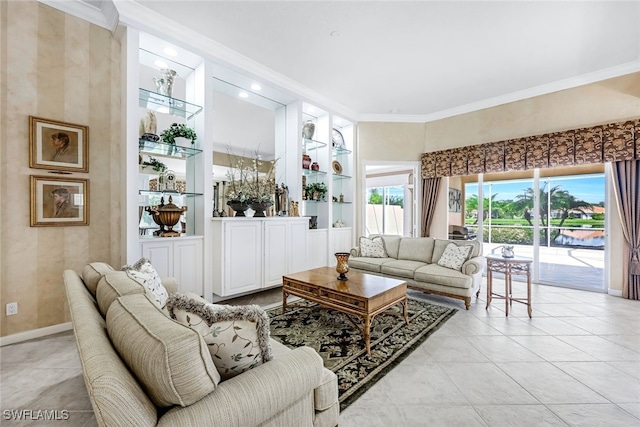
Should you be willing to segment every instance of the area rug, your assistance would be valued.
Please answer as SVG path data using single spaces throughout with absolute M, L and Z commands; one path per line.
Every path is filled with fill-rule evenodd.
M 371 327 L 371 354 L 367 355 L 363 336 L 359 329 L 355 327 L 352 321 L 361 322 L 353 317 L 321 306 L 312 302 L 301 300 L 288 306 L 285 315 L 281 314 L 281 306 L 267 310 L 270 320 L 270 329 L 272 338 L 291 348 L 305 345 L 315 349 L 324 361 L 324 366 L 334 372 L 338 377 L 340 409 L 344 410 L 367 390 L 398 364 L 422 343 L 448 319 L 456 313 L 456 309 L 430 304 L 416 299 L 408 298 L 409 320 L 408 326 L 401 316 L 402 311 L 400 305 L 395 306 L 375 317 Z

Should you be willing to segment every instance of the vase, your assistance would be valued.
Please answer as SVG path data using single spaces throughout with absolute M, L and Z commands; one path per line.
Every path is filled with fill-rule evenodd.
M 310 141 L 313 137 L 315 129 L 315 124 L 311 121 L 306 121 L 303 126 L 302 131 L 302 137 L 305 139 L 309 139 Z
M 237 200 L 229 200 L 228 202 L 227 200 L 227 204 L 233 211 L 234 209 L 235 215 L 233 216 L 239 217 L 243 217 L 245 216 L 245 212 L 249 207 L 249 206 L 246 202 Z
M 172 96 L 174 78 L 177 76 L 177 72 L 173 70 L 167 69 L 161 69 L 162 76 L 159 78 L 153 78 L 157 88 L 157 92 L 162 95 L 170 97 Z
M 262 202 L 258 201 L 252 201 L 249 206 L 255 211 L 254 216 L 255 217 L 265 217 L 265 211 L 272 205 L 271 201 Z
M 339 280 L 344 281 L 348 280 L 346 274 L 349 270 L 347 262 L 351 253 L 345 252 L 336 252 L 335 256 L 337 260 L 336 270 L 340 275 L 336 278 Z
M 310 156 L 306 154 L 303 154 L 302 165 L 303 169 L 309 169 L 312 162 Z

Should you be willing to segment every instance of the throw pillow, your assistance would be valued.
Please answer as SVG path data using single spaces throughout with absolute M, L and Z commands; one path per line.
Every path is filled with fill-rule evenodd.
M 181 323 L 199 332 L 203 337 L 209 349 L 214 364 L 223 380 L 233 377 L 272 359 L 271 349 L 269 341 L 270 337 L 269 320 L 267 314 L 257 305 L 234 306 L 226 305 L 217 305 L 190 298 L 182 294 L 176 293 L 171 295 L 167 301 L 167 307 L 171 317 Z
M 459 271 L 461 271 L 462 266 L 466 260 L 467 260 L 472 249 L 472 246 L 468 245 L 463 245 L 459 246 L 454 243 L 449 243 L 446 247 L 444 252 L 440 258 L 437 263 L 440 266 Z
M 147 258 L 142 258 L 134 264 L 130 266 L 126 265 L 122 267 L 122 270 L 127 272 L 129 276 L 144 286 L 145 289 L 151 300 L 161 309 L 165 307 L 168 296 L 168 293 L 162 283 L 159 275 L 151 263 Z
M 360 249 L 360 256 L 364 257 L 383 258 L 388 256 L 385 248 L 384 241 L 381 236 L 377 236 L 370 239 L 366 237 L 360 237 L 359 245 Z

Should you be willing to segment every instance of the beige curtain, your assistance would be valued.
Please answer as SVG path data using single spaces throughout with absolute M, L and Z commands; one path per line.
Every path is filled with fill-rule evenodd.
M 620 214 L 624 237 L 629 251 L 629 256 L 623 268 L 626 276 L 623 285 L 623 297 L 635 300 L 640 300 L 640 199 L 638 195 L 640 188 L 640 160 L 627 160 L 613 163 L 613 178 L 616 198 Z
M 438 193 L 440 187 L 441 177 L 436 178 L 429 178 L 423 179 L 422 204 L 422 215 L 421 222 L 422 226 L 421 233 L 422 237 L 428 237 L 430 232 L 430 228 L 435 210 Z

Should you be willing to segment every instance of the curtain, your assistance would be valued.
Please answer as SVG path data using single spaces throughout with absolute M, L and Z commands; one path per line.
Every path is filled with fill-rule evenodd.
M 626 277 L 623 284 L 623 297 L 635 300 L 640 300 L 640 199 L 638 195 L 640 188 L 640 160 L 627 160 L 613 163 L 613 179 L 617 203 L 619 208 L 624 237 L 629 251 L 629 257 L 624 266 Z
M 440 187 L 441 177 L 429 178 L 423 179 L 422 206 L 422 228 L 421 233 L 422 237 L 428 237 L 433 217 L 435 211 L 438 193 Z

